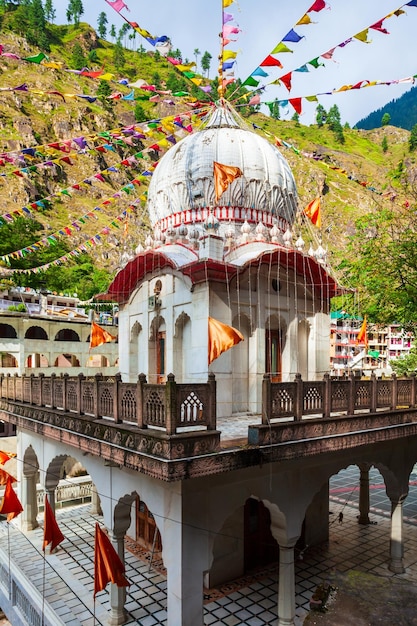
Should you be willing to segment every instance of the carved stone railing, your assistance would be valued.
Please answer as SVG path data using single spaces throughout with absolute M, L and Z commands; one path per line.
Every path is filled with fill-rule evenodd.
M 372 413 L 384 411 L 392 411 L 399 408 L 416 408 L 416 376 L 412 375 L 408 378 L 397 378 L 394 373 L 390 379 L 378 379 L 373 373 L 369 379 L 361 379 L 355 376 L 343 379 L 333 379 L 327 374 L 319 381 L 303 381 L 300 374 L 296 374 L 294 382 L 278 383 L 273 383 L 268 375 L 264 376 L 263 381 L 262 424 L 266 425 L 278 421 L 299 421 L 306 417 L 329 418 L 334 416 L 353 415 L 366 412 Z
M 179 432 L 205 429 L 210 431 L 216 430 L 216 384 L 214 375 L 210 373 L 208 383 L 176 384 L 174 374 L 168 375 L 166 384 L 148 384 L 144 375 L 139 375 L 137 383 L 123 383 L 120 374 L 110 378 L 103 378 L 99 373 L 93 377 L 86 377 L 82 374 L 72 378 L 68 375 L 47 377 L 42 374 L 38 376 L 0 376 L 0 397 L 13 401 L 89 417 L 95 419 L 110 419 L 116 424 L 135 425 L 142 429 L 151 428 L 163 430 L 167 435 L 173 435 Z

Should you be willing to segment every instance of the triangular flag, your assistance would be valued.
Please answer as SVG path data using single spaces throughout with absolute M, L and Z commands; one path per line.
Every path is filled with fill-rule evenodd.
M 319 228 L 321 228 L 321 214 L 320 199 L 321 198 L 317 197 L 306 206 L 304 210 L 305 215 L 310 218 L 311 222 Z
M 6 485 L 0 510 L 0 514 L 7 514 L 7 521 L 9 522 L 20 514 L 24 510 L 12 486 L 12 482 L 11 478 L 7 478 Z
M 117 339 L 117 336 L 114 336 L 94 322 L 92 322 L 91 332 L 90 339 L 90 349 L 101 345 L 105 343 L 110 342 Z
M 48 499 L 45 494 L 44 515 L 44 537 L 42 549 L 44 551 L 47 545 L 51 544 L 50 549 L 50 554 L 65 538 L 60 529 L 58 525 L 53 511 L 51 507 Z
M 357 336 L 356 344 L 363 344 L 367 350 L 368 346 L 367 325 L 367 320 L 366 316 L 365 316 L 361 327 Z
M 210 317 L 208 319 L 208 364 L 209 364 L 224 352 L 245 339 L 243 336 L 238 330 L 219 321 Z
M 4 464 L 12 458 L 16 457 L 16 455 L 15 453 L 11 453 L 0 450 L 0 464 L 4 465 Z
M 213 162 L 214 174 L 215 199 L 216 203 L 232 181 L 239 177 L 243 175 L 243 173 L 239 167 L 221 164 L 217 162 Z
M 129 586 L 130 584 L 124 575 L 125 568 L 120 558 L 111 543 L 108 537 L 100 528 L 98 523 L 96 523 L 95 534 L 94 565 L 94 599 L 98 592 L 104 589 L 109 582 L 115 583 L 118 587 Z
M 0 485 L 4 486 L 5 485 L 6 485 L 8 479 L 10 479 L 12 483 L 17 482 L 17 479 L 13 476 L 4 470 L 0 468 Z

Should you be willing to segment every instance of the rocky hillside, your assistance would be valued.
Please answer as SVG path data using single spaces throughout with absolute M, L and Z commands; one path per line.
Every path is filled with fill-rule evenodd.
M 0 145 L 1 223 L 4 235 L 0 240 L 0 262 L 5 268 L 16 267 L 25 269 L 53 264 L 55 283 L 68 280 L 63 268 L 74 261 L 80 264 L 79 253 L 86 252 L 92 265 L 106 276 L 101 279 L 108 280 L 145 237 L 148 230 L 148 221 L 144 209 L 147 185 L 153 165 L 169 144 L 166 138 L 173 134 L 179 139 L 190 131 L 173 124 L 173 116 L 192 112 L 180 120 L 196 129 L 200 121 L 188 97 L 149 97 L 149 91 L 128 86 L 142 80 L 161 89 L 176 80 L 173 68 L 161 57 L 151 53 L 123 50 L 123 59 L 117 58 L 114 45 L 99 38 L 88 25 L 78 26 L 52 27 L 51 49 L 41 63 L 36 58 L 40 51 L 27 43 L 25 39 L 3 27 L 1 33 L 0 80 Z M 388 126 L 371 131 L 344 129 L 345 144 L 338 143 L 334 133 L 326 127 L 304 126 L 295 121 L 278 121 L 254 112 L 248 119 L 258 133 L 277 143 L 292 167 L 298 185 L 301 209 L 317 195 L 322 195 L 323 219 L 322 237 L 336 267 L 343 256 L 346 239 L 354 228 L 355 219 L 366 213 L 379 210 L 386 203 L 407 201 L 399 186 L 397 173 L 410 157 L 408 149 L 409 132 Z M 49 285 L 49 272 L 25 272 L 8 276 L 20 284 L 39 284 L 40 278 Z M 307 243 L 318 236 L 300 218 L 300 228 Z M 28 220 L 37 224 L 36 228 L 27 227 Z M 53 261 L 64 256 L 64 260 L 56 266 Z M 99 73 L 112 74 L 103 81 Z

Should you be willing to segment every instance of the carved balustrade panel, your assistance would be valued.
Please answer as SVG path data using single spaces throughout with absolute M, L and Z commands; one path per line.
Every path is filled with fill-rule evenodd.
M 67 403 L 67 409 L 70 411 L 78 411 L 78 380 L 73 378 L 68 378 L 67 381 L 66 395 Z
M 296 383 L 271 383 L 271 401 L 270 414 L 269 416 L 271 420 L 284 417 L 293 417 L 295 412 L 296 394 Z
M 156 385 L 148 384 L 144 386 L 143 393 L 143 409 L 144 425 L 151 426 L 166 427 L 166 401 L 165 386 L 161 385 Z
M 368 380 L 354 380 L 354 408 L 358 410 L 371 409 L 371 387 L 372 381 Z
M 323 413 L 324 405 L 324 382 L 322 381 L 313 382 L 309 381 L 303 383 L 303 414 L 307 415 L 310 414 Z
M 92 377 L 81 381 L 81 394 L 80 409 L 81 413 L 88 415 L 95 415 L 95 407 L 97 399 L 96 396 L 96 388 L 95 381 Z
M 17 377 L 15 381 L 16 396 L 16 400 L 24 401 L 23 400 L 23 382 L 22 378 L 18 377 Z
M 129 383 L 119 384 L 118 413 L 119 420 L 124 421 L 136 423 L 137 417 L 136 384 Z
M 351 384 L 349 380 L 331 380 L 331 387 L 330 412 L 347 412 L 348 410 L 349 395 L 351 387 Z
M 379 379 L 376 381 L 377 385 L 377 397 L 376 408 L 390 408 L 392 401 L 392 389 L 393 381 L 385 379 Z
M 61 378 L 57 378 L 55 379 L 54 388 L 54 406 L 62 409 L 64 406 L 64 380 Z
M 23 401 L 26 402 L 30 403 L 31 399 L 31 382 L 30 378 L 26 378 L 24 379 L 23 396 Z
M 208 387 L 204 384 L 197 384 L 193 385 L 177 385 L 177 426 L 208 425 L 210 418 L 208 414 Z
M 32 403 L 39 405 L 41 404 L 41 379 L 36 377 L 34 377 L 30 380 L 32 380 Z
M 412 379 L 398 379 L 397 384 L 397 398 L 396 403 L 397 407 L 402 407 L 406 406 L 408 407 L 412 406 Z
M 52 406 L 52 379 L 48 377 L 46 377 L 42 379 L 42 395 L 43 405 L 48 406 Z
M 106 381 L 99 380 L 98 385 L 98 415 L 101 417 L 105 417 L 114 418 L 114 389 L 115 391 L 114 383 L 114 379 L 106 379 Z

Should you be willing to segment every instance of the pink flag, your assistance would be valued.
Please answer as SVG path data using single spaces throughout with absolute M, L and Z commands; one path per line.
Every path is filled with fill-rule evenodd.
M 126 10 L 130 11 L 126 4 L 122 1 L 124 0 L 114 0 L 112 3 L 110 0 L 106 0 L 107 3 L 116 11 L 120 13 L 123 9 L 124 8 L 126 8 Z
M 260 104 L 261 100 L 259 95 L 255 95 L 249 100 L 248 104 L 251 105 L 256 105 Z

